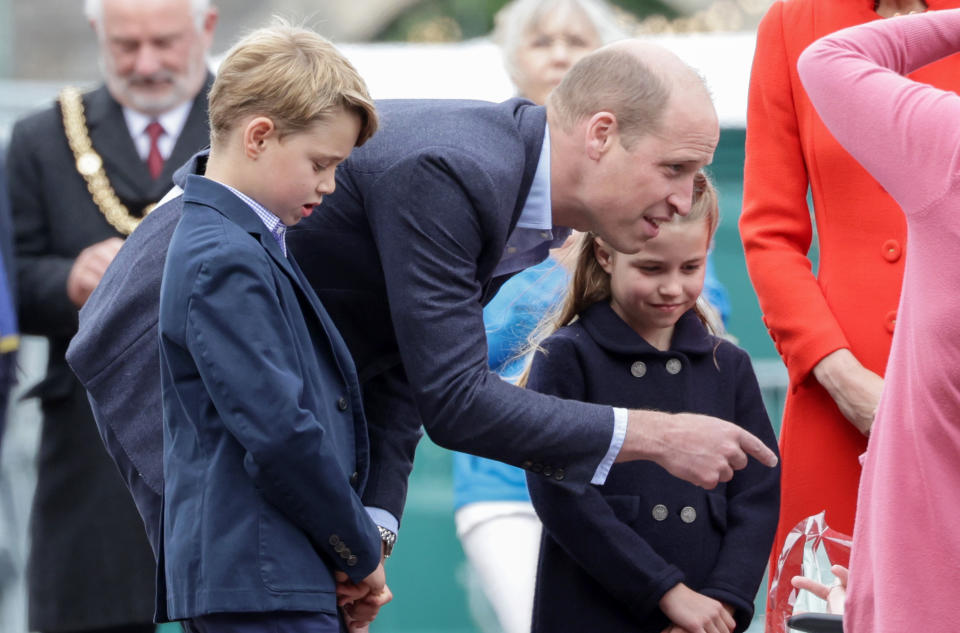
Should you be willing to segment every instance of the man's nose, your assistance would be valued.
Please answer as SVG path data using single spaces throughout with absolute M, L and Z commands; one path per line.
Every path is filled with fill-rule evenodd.
M 686 216 L 690 213 L 692 205 L 693 187 L 693 177 L 689 179 L 685 179 L 681 182 L 677 183 L 677 187 L 667 196 L 667 202 L 674 212 L 682 216 Z
M 137 48 L 134 70 L 138 75 L 145 76 L 149 76 L 156 73 L 161 68 L 160 57 L 156 49 L 146 43 Z

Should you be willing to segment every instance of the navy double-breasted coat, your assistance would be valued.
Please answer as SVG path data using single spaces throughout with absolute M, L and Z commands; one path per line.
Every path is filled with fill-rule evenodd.
M 779 504 L 779 471 L 753 461 L 730 481 L 708 491 L 674 477 L 653 462 L 614 464 L 606 483 L 581 492 L 545 476 L 528 476 L 529 492 L 545 527 L 541 545 L 533 623 L 533 632 L 593 631 L 661 632 L 669 623 L 657 605 L 664 593 L 679 582 L 734 607 L 738 632 L 747 628 L 753 615 L 753 598 L 760 583 L 775 530 Z M 659 351 L 634 332 L 605 302 L 587 308 L 578 320 L 548 338 L 534 359 L 528 388 L 563 397 L 623 407 L 704 413 L 735 422 L 757 436 L 776 452 L 776 442 L 747 353 L 734 345 L 709 335 L 692 310 L 679 319 L 669 351 Z M 534 464 L 534 469 L 549 469 L 549 465 Z

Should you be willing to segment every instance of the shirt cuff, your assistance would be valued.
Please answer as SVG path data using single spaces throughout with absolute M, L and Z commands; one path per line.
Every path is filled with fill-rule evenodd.
M 388 511 L 384 509 L 376 507 L 366 507 L 365 509 L 372 520 L 379 526 L 387 529 L 396 534 L 398 533 L 399 523 L 397 518 Z
M 590 483 L 596 485 L 600 485 L 604 484 L 608 476 L 609 472 L 617 457 L 624 443 L 627 428 L 628 416 L 628 412 L 626 408 L 613 408 L 614 426 L 610 446 L 604 458 L 598 466 Z

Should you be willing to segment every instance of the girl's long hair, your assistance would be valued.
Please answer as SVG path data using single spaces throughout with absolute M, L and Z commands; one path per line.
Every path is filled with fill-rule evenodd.
M 517 385 L 526 386 L 533 354 L 541 349 L 540 343 L 560 328 L 573 323 L 583 311 L 595 303 L 611 300 L 610 276 L 599 264 L 594 251 L 597 235 L 591 232 L 581 233 L 574 251 L 576 258 L 575 268 L 563 300 L 545 314 L 529 336 L 527 344 L 517 355 L 528 359 Z M 685 216 L 674 214 L 669 222 L 684 224 L 707 221 L 708 241 L 712 241 L 719 222 L 719 208 L 717 192 L 709 178 L 703 171 L 698 171 L 694 178 L 691 212 Z M 701 296 L 694 308 L 697 315 L 712 333 L 718 335 L 722 334 L 722 323 L 717 319 L 713 307 L 701 304 L 705 301 Z

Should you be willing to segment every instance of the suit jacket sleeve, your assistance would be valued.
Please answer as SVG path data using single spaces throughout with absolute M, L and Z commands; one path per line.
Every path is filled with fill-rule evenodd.
M 68 276 L 75 257 L 52 253 L 50 234 L 54 229 L 47 196 L 55 196 L 56 192 L 44 190 L 48 185 L 44 180 L 41 158 L 35 150 L 37 141 L 26 125 L 33 119 L 15 125 L 9 148 L 7 167 L 9 171 L 10 195 L 14 223 L 17 279 L 21 331 L 28 334 L 56 337 L 69 337 L 76 331 L 78 310 L 68 298 L 66 290 Z M 61 200 L 62 204 L 70 204 L 70 200 Z M 65 226 L 56 230 L 68 230 Z
M 783 16 L 784 2 L 775 2 L 759 26 L 749 90 L 743 210 L 740 225 L 748 270 L 764 315 L 764 321 L 789 372 L 792 385 L 800 384 L 823 356 L 849 345 L 812 272 L 807 253 L 811 244 L 813 228 L 807 201 L 808 173 L 802 151 L 795 101 L 805 96 L 795 94 L 791 78 L 796 75 L 785 42 Z
M 533 504 L 547 532 L 583 570 L 589 574 L 637 617 L 643 620 L 654 610 L 665 592 L 685 579 L 683 573 L 675 566 L 666 561 L 631 527 L 619 519 L 599 488 L 590 486 L 578 491 L 567 485 L 528 473 L 528 487 Z M 527 388 L 567 398 L 584 398 L 584 370 L 572 343 L 566 339 L 554 337 L 544 342 L 543 351 L 535 354 Z
M 525 391 L 504 382 L 488 369 L 477 262 L 486 247 L 484 225 L 500 210 L 489 207 L 502 197 L 491 176 L 468 154 L 445 149 L 433 155 L 421 154 L 398 161 L 377 179 L 363 200 L 382 262 L 393 324 L 405 370 L 421 420 L 433 440 L 444 447 L 518 465 L 544 459 L 565 470 L 567 479 L 583 487 L 591 478 L 610 445 L 614 420 L 610 408 L 558 399 Z
M 726 531 L 716 564 L 700 592 L 735 607 L 738 630 L 745 630 L 752 620 L 755 596 L 762 578 L 776 530 L 779 511 L 779 497 L 780 467 L 768 468 L 751 459 L 747 467 L 737 472 L 732 480 L 726 484 Z M 756 377 L 746 353 L 725 342 L 717 353 L 736 352 L 735 362 L 720 365 L 734 367 L 736 396 L 735 422 L 758 437 L 773 451 L 777 453 L 777 440 L 769 420 Z
M 361 562 L 349 568 L 339 556 L 328 557 L 355 581 L 361 580 L 376 568 L 380 559 L 380 539 L 359 498 L 350 485 L 326 436 L 326 421 L 299 406 L 302 378 L 296 370 L 296 339 L 284 325 L 283 310 L 276 297 L 271 269 L 264 253 L 227 255 L 201 270 L 190 297 L 184 338 L 210 399 L 224 425 L 245 449 L 244 467 L 264 496 L 310 536 L 314 543 L 327 550 L 329 535 L 340 535 Z M 250 367 L 250 359 L 258 359 L 256 379 L 241 368 Z

